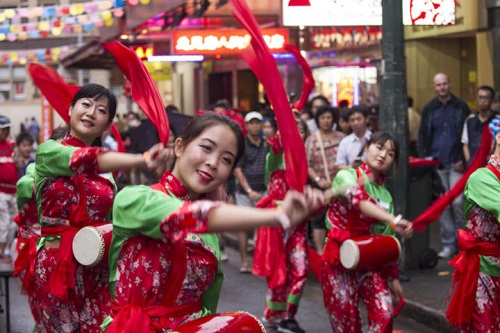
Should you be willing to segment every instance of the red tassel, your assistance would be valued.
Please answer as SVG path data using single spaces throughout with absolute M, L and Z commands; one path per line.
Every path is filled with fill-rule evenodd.
M 286 168 L 285 174 L 287 183 L 292 188 L 301 192 L 307 180 L 307 168 L 305 148 L 298 131 L 286 93 L 275 61 L 264 40 L 258 25 L 248 6 L 244 0 L 230 0 L 232 7 L 233 14 L 236 18 L 248 32 L 252 36 L 250 46 L 244 51 L 243 56 L 251 69 L 262 84 L 273 107 L 280 132 L 283 139 L 284 156 Z
M 133 51 L 122 44 L 115 41 L 114 42 L 102 43 L 103 47 L 113 55 L 117 64 L 123 73 L 131 83 L 132 87 L 132 97 L 142 110 L 148 117 L 158 130 L 160 141 L 166 146 L 168 141 L 170 128 L 166 112 L 161 97 L 155 84 L 141 60 L 137 56 Z
M 300 52 L 296 46 L 290 45 L 286 45 L 285 48 L 287 51 L 293 54 L 301 66 L 304 72 L 303 77 L 303 84 L 301 94 L 299 100 L 294 103 L 293 107 L 301 111 L 304 107 L 308 99 L 309 95 L 315 87 L 315 84 L 312 72 L 307 62 Z

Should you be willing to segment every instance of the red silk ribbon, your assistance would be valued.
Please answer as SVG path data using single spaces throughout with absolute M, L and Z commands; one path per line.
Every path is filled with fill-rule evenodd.
M 351 233 L 344 229 L 336 228 L 332 228 L 328 231 L 327 238 L 328 238 L 325 246 L 323 254 L 322 259 L 334 267 L 340 263 L 339 252 L 340 246 L 343 242 L 351 237 Z
M 303 82 L 301 94 L 299 98 L 293 105 L 294 108 L 300 111 L 303 109 L 308 99 L 310 93 L 311 93 L 315 86 L 314 78 L 311 70 L 306 60 L 302 55 L 297 47 L 293 45 L 285 45 L 285 50 L 293 54 L 302 68 L 304 73 L 303 74 Z
M 160 141 L 166 146 L 168 141 L 170 128 L 165 108 L 159 92 L 154 82 L 143 63 L 131 49 L 118 42 L 115 41 L 107 43 L 102 43 L 102 46 L 114 56 L 117 64 L 123 73 L 131 83 L 132 87 L 132 97 L 133 99 L 156 127 L 158 131 Z
M 66 124 L 69 124 L 70 119 L 69 112 L 71 102 L 76 93 L 81 87 L 79 86 L 67 84 L 57 71 L 49 67 L 34 63 L 31 63 L 28 68 L 29 73 L 37 87 L 39 88 L 49 103 L 61 117 Z M 126 151 L 120 134 L 115 124 L 113 123 L 110 128 L 112 136 L 113 136 L 117 143 L 119 152 L 124 152 Z
M 456 325 L 467 323 L 471 320 L 476 301 L 477 281 L 479 276 L 480 266 L 480 255 L 500 257 L 500 244 L 488 242 L 478 242 L 470 233 L 465 230 L 460 229 L 458 232 L 458 244 L 461 251 L 456 257 L 451 260 L 449 264 L 455 268 L 453 275 L 453 282 L 456 286 L 455 291 L 448 308 L 446 315 L 451 324 Z
M 230 0 L 234 16 L 248 32 L 251 37 L 251 41 L 250 46 L 243 52 L 243 56 L 251 69 L 262 84 L 266 92 L 273 107 L 280 132 L 283 140 L 284 156 L 286 167 L 286 180 L 290 187 L 301 192 L 307 180 L 307 168 L 305 148 L 297 128 L 282 80 L 275 61 L 269 49 L 264 40 L 256 20 L 245 1 L 243 0 Z
M 489 156 L 491 152 L 492 135 L 488 127 L 488 123 L 484 125 L 483 129 L 481 145 L 470 165 L 455 186 L 452 188 L 437 200 L 413 221 L 413 229 L 417 232 L 421 232 L 432 222 L 438 220 L 444 209 L 459 195 L 463 192 L 466 184 L 470 175 L 480 167 L 482 167 Z
M 38 237 L 32 236 L 26 239 L 22 239 L 22 246 L 19 247 L 18 252 L 18 256 L 14 264 L 14 271 L 13 276 L 17 276 L 21 274 L 21 279 L 24 290 L 26 291 L 28 295 L 32 294 L 34 290 L 34 280 L 35 276 L 34 271 L 34 267 L 37 253 L 36 248 Z

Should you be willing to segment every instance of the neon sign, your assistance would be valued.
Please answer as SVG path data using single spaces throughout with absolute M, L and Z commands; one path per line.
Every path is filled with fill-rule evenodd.
M 233 29 L 229 30 L 199 30 L 193 31 L 179 30 L 173 31 L 173 54 L 187 54 L 206 55 L 229 54 L 239 53 L 249 45 L 251 38 L 247 31 L 242 29 Z M 275 52 L 284 51 L 284 46 L 289 43 L 288 29 L 263 29 L 262 32 L 264 39 L 271 51 Z

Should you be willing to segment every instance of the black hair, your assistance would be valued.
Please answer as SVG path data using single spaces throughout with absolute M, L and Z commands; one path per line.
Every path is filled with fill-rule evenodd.
M 114 118 L 116 114 L 117 104 L 117 100 L 115 95 L 108 89 L 98 84 L 91 83 L 86 85 L 79 89 L 73 98 L 70 105 L 73 107 L 77 101 L 83 98 L 90 98 L 94 100 L 98 100 L 102 97 L 107 97 L 108 101 L 107 107 L 109 116 L 108 123 L 112 123 Z
M 245 152 L 245 140 L 240 126 L 227 116 L 212 112 L 208 112 L 202 115 L 194 117 L 187 125 L 183 132 L 179 137 L 182 141 L 182 145 L 185 147 L 192 141 L 196 139 L 201 133 L 207 129 L 217 125 L 226 125 L 234 134 L 237 141 L 237 151 L 233 166 L 234 169 Z M 175 165 L 176 160 L 175 158 L 171 168 L 173 169 Z
M 353 107 L 349 109 L 349 112 L 347 117 L 348 121 L 352 115 L 356 113 L 361 113 L 366 119 L 368 116 L 368 111 L 366 108 L 356 105 L 358 106 L 353 106 Z
M 24 141 L 28 141 L 32 146 L 34 143 L 34 139 L 32 135 L 30 133 L 26 132 L 21 132 L 16 138 L 16 145 L 18 146 Z
M 341 108 L 345 108 L 349 106 L 349 104 L 348 100 L 347 100 L 344 99 L 340 101 L 338 105 L 340 109 Z
M 408 96 L 407 97 L 408 103 L 408 107 L 413 107 L 414 101 L 412 97 Z
M 56 140 L 63 139 L 66 135 L 66 134 L 70 132 L 70 128 L 67 126 L 59 126 L 53 130 L 50 137 L 51 140 Z
M 336 113 L 334 108 L 332 106 L 328 105 L 325 105 L 321 106 L 317 109 L 315 114 L 314 117 L 315 122 L 319 129 L 319 117 L 325 113 L 331 113 L 333 122 L 332 121 L 332 125 L 336 123 L 337 123 L 338 119 L 337 113 Z
M 278 125 L 276 120 L 275 117 L 269 117 L 265 119 L 264 122 L 268 121 L 275 132 L 278 131 Z
M 482 90 L 487 91 L 489 91 L 491 96 L 491 100 L 492 98 L 492 101 L 495 96 L 495 92 L 493 88 L 491 86 L 483 85 L 478 88 L 478 91 Z
M 311 102 L 311 106 L 314 102 L 314 101 L 319 100 L 323 101 L 325 105 L 330 105 L 330 104 L 329 100 L 324 96 L 322 95 L 318 95 L 314 97 L 313 97 L 310 102 Z
M 369 140 L 366 142 L 365 147 L 367 148 L 372 144 L 379 144 L 384 145 L 388 140 L 392 143 L 394 154 L 394 158 L 395 170 L 396 170 L 399 164 L 400 153 L 400 149 L 398 141 L 395 138 L 391 133 L 378 131 L 378 132 L 373 133 Z

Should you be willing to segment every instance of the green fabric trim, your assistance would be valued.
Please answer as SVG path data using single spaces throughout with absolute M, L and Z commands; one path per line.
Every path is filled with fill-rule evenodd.
M 128 186 L 119 192 L 116 196 L 113 207 L 113 235 L 109 253 L 110 282 L 116 281 L 116 274 L 118 257 L 124 242 L 131 237 L 141 234 L 156 239 L 161 239 L 163 235 L 160 230 L 160 223 L 164 221 L 168 215 L 178 210 L 184 201 L 175 197 L 139 184 L 138 186 Z
M 31 162 L 27 167 L 25 175 L 19 179 L 16 185 L 16 203 L 18 207 L 29 201 L 33 199 L 32 196 L 32 192 L 34 184 L 34 180 L 35 164 Z
M 498 203 L 498 193 L 500 193 L 500 183 L 495 174 L 486 168 L 478 169 L 472 174 L 467 182 L 464 192 L 464 216 L 468 219 L 470 213 L 475 204 L 486 210 L 493 213 L 498 220 L 500 220 L 500 206 Z
M 300 301 L 301 297 L 300 295 L 288 294 L 287 299 L 287 303 L 295 305 L 298 305 Z
M 207 314 L 213 314 L 217 312 L 217 308 L 220 296 L 222 284 L 224 279 L 224 274 L 222 270 L 222 266 L 220 263 L 220 248 L 219 239 L 216 234 L 200 234 L 200 236 L 206 244 L 210 247 L 215 250 L 217 259 L 219 262 L 218 269 L 216 273 L 215 277 L 211 284 L 211 285 L 203 295 L 202 298 L 202 304 L 205 309 L 210 313 Z
M 373 181 L 371 181 L 365 173 L 361 171 L 365 182 L 364 187 L 365 191 L 376 201 L 381 208 L 392 214 L 394 213 L 394 206 L 392 197 L 390 193 L 384 185 L 380 185 Z M 357 184 L 357 177 L 355 169 L 345 169 L 338 172 L 332 184 L 332 190 L 335 190 L 340 187 L 354 186 Z M 383 222 L 378 222 L 372 225 L 372 231 L 374 234 L 391 235 L 395 235 L 394 231 L 390 229 L 389 225 Z M 331 228 L 325 217 L 325 222 L 327 229 Z
M 500 265 L 496 263 L 490 259 L 484 256 L 480 256 L 480 271 L 491 276 L 500 277 Z
M 285 302 L 272 302 L 268 299 L 266 299 L 266 303 L 268 307 L 270 310 L 279 311 L 285 311 L 287 307 L 287 303 Z
M 266 157 L 265 176 L 265 184 L 269 184 L 270 175 L 275 171 L 281 168 L 285 167 L 283 156 L 283 152 L 277 153 L 277 154 L 272 151 L 272 149 L 270 149 Z

